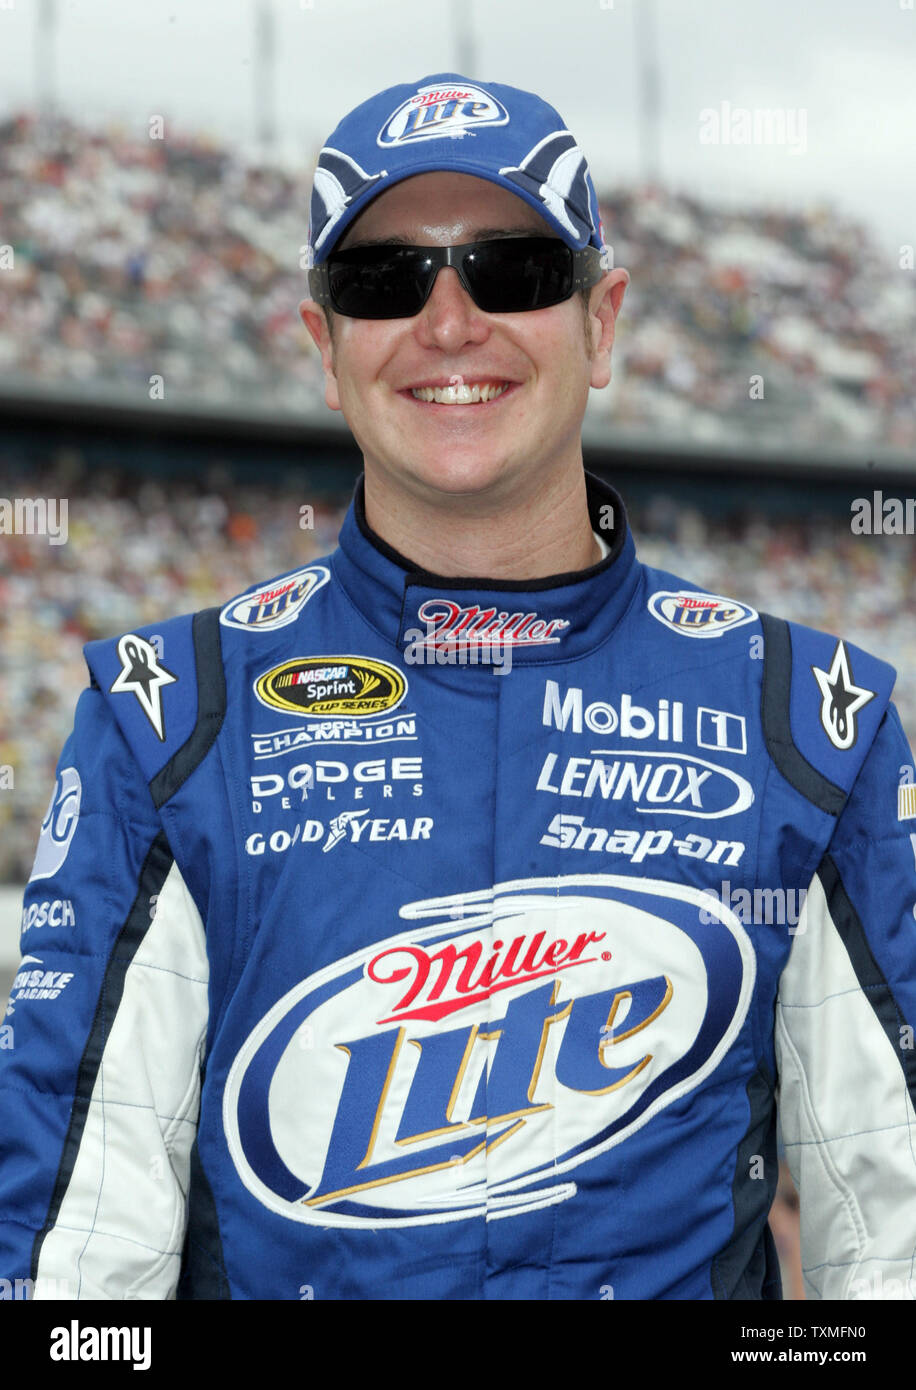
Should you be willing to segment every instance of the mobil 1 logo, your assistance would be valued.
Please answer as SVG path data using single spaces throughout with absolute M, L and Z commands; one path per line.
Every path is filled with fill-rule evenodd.
M 661 697 L 651 705 L 638 704 L 629 692 L 623 692 L 615 702 L 599 699 L 587 701 L 583 688 L 572 686 L 561 689 L 558 682 L 549 679 L 545 683 L 542 719 L 544 727 L 576 733 L 590 732 L 604 736 L 612 734 L 624 739 L 644 740 L 651 738 L 660 743 L 685 743 L 685 729 L 695 735 L 696 747 L 743 755 L 747 753 L 746 720 L 744 716 L 712 707 L 700 706 L 686 715 L 684 702 Z

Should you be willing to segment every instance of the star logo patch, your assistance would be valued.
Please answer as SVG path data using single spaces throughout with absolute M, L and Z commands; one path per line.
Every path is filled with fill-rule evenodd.
M 110 693 L 132 693 L 137 697 L 144 712 L 160 741 L 164 741 L 164 730 L 161 689 L 165 685 L 177 681 L 177 677 L 160 664 L 156 648 L 143 638 L 133 634 L 128 634 L 119 639 L 118 654 L 123 666 L 110 688 Z
M 837 643 L 828 672 L 815 666 L 811 667 L 822 696 L 820 715 L 821 723 L 831 742 L 837 749 L 846 750 L 856 744 L 857 731 L 856 714 L 875 696 L 875 692 L 855 685 L 843 640 Z

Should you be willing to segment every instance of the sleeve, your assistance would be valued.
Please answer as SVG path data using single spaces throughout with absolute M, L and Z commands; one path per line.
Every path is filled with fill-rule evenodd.
M 787 1159 L 800 1196 L 802 1263 L 807 1297 L 824 1299 L 913 1299 L 916 1295 L 916 1098 L 916 793 L 912 756 L 894 706 L 889 706 L 809 889 L 778 992 L 775 1035 L 781 1123 Z
M 190 1152 L 196 1133 L 207 1014 L 208 969 L 202 920 L 170 851 L 147 786 L 98 688 L 81 695 L 74 727 L 61 756 L 23 907 L 21 960 L 0 1034 L 0 1284 L 17 1297 L 80 1299 L 166 1299 L 175 1297 L 185 1230 Z

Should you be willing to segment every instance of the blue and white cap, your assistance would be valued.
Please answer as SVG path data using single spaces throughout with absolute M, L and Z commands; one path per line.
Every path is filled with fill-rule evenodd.
M 456 73 L 437 73 L 410 84 L 391 87 L 367 100 L 343 118 L 320 152 L 312 188 L 309 231 L 309 265 L 323 263 L 352 221 L 373 198 L 403 179 L 430 171 L 454 171 L 484 178 L 516 194 L 532 206 L 570 247 L 578 250 L 590 244 L 605 252 L 597 197 L 586 159 L 556 109 L 533 93 L 502 84 L 473 82 Z

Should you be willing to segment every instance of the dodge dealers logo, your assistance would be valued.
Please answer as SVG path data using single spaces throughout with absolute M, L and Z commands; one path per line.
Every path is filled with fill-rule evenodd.
M 413 925 L 309 976 L 280 999 L 250 1034 L 231 1068 L 224 1095 L 224 1124 L 233 1161 L 245 1186 L 269 1209 L 289 1219 L 325 1227 L 396 1226 L 515 1214 L 567 1200 L 575 1193 L 575 1170 L 630 1136 L 667 1105 L 699 1086 L 718 1067 L 742 1026 L 753 988 L 756 959 L 745 931 L 728 907 L 685 885 L 606 874 L 516 880 L 484 890 L 407 904 L 399 915 Z M 700 923 L 701 904 L 716 916 L 712 925 Z

